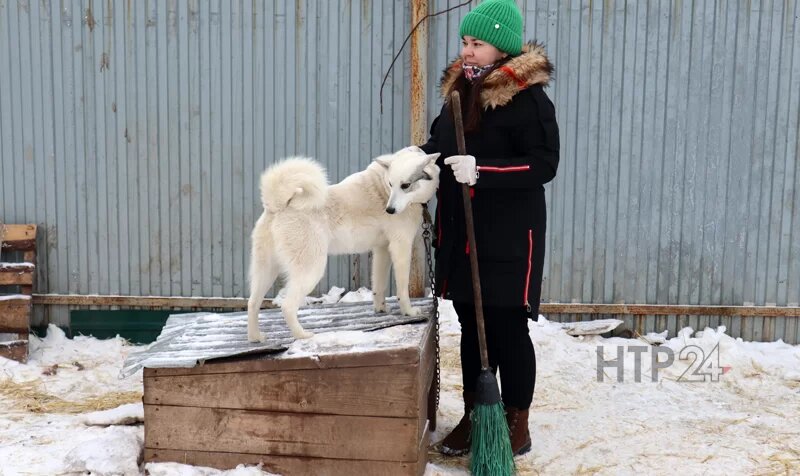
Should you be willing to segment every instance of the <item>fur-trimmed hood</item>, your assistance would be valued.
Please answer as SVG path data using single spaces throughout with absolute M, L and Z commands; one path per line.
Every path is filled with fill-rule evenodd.
M 511 59 L 499 68 L 493 71 L 484 79 L 481 94 L 481 103 L 485 109 L 494 108 L 508 104 L 514 96 L 520 91 L 537 84 L 548 86 L 555 68 L 545 53 L 544 47 L 541 43 L 529 42 L 523 46 L 521 54 Z M 441 81 L 440 91 L 446 102 L 457 78 L 462 75 L 462 61 L 459 57 L 445 69 Z

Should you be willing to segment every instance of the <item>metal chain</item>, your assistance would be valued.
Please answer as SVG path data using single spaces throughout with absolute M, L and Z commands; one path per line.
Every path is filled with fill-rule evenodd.
M 438 300 L 436 296 L 435 283 L 435 276 L 433 264 L 431 245 L 432 239 L 432 221 L 427 206 L 423 206 L 423 230 L 422 234 L 425 246 L 426 255 L 429 278 L 433 302 L 433 314 L 435 321 L 435 338 L 436 366 L 435 370 L 436 386 L 436 406 L 435 410 L 438 411 L 440 396 L 440 354 L 439 331 L 439 317 Z

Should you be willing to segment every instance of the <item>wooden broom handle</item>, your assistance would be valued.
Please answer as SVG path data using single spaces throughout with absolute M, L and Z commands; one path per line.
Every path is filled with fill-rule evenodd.
M 482 371 L 489 368 L 488 356 L 485 332 L 479 269 L 475 239 L 474 223 L 469 186 L 462 183 L 462 196 L 465 215 L 466 232 L 468 240 L 475 308 Z M 459 155 L 466 155 L 466 149 L 459 91 L 453 91 L 450 95 L 455 125 L 457 146 Z

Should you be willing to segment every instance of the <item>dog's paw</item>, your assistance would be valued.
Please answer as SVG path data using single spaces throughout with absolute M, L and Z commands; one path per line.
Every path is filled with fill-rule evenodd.
M 385 313 L 387 312 L 386 305 L 385 301 L 381 302 L 375 302 L 374 305 L 374 311 L 377 313 Z
M 295 339 L 306 339 L 310 338 L 314 336 L 314 333 L 308 331 L 302 330 L 298 331 L 292 331 L 292 333 Z
M 252 332 L 248 332 L 248 341 L 252 343 L 257 343 L 264 342 L 265 340 L 265 335 L 258 331 Z
M 401 311 L 403 315 L 411 317 L 418 317 L 420 314 L 420 310 L 416 308 L 409 306 L 408 307 L 404 307 Z

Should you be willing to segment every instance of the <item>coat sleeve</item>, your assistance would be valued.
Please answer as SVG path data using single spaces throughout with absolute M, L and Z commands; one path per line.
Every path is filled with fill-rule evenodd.
M 559 134 L 554 105 L 540 86 L 534 86 L 524 107 L 526 116 L 512 134 L 513 149 L 521 155 L 511 158 L 495 159 L 476 158 L 479 176 L 475 188 L 527 188 L 542 185 L 549 182 L 555 177 L 559 161 Z

